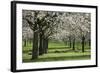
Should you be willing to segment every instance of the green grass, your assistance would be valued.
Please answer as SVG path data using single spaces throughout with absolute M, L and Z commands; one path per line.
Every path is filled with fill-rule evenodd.
M 62 54 L 56 53 L 57 54 L 54 53 L 52 54 L 45 54 L 41 56 L 38 57 L 40 58 L 33 60 L 31 60 L 31 55 L 24 54 L 23 58 L 25 59 L 22 61 L 27 62 L 38 62 L 51 61 L 55 61 L 68 60 L 81 60 L 90 59 L 90 53 L 84 53 L 86 54 L 78 53 L 80 54 L 72 53 L 60 53 Z
M 52 49 L 57 48 L 63 48 L 68 47 L 62 42 L 58 42 L 50 41 L 49 44 L 48 48 L 49 46 L 50 49 L 54 48 Z
M 32 60 L 31 61 L 32 54 L 31 56 L 32 51 L 31 53 L 32 49 L 32 44 L 27 43 L 29 44 L 25 47 L 23 47 L 23 53 L 22 58 L 23 56 L 22 60 L 23 58 L 23 62 L 41 62 L 50 61 L 54 61 L 69 60 L 82 60 L 91 59 L 91 51 L 89 50 L 91 50 L 89 46 L 88 45 L 87 43 L 85 46 L 85 52 L 83 52 L 85 53 L 81 52 L 81 44 L 80 43 L 76 43 L 76 47 L 74 52 L 71 47 L 70 49 L 69 46 L 65 45 L 63 42 L 59 42 L 51 41 L 50 40 L 49 44 L 48 48 L 49 46 L 48 53 L 38 57 L 38 59 Z

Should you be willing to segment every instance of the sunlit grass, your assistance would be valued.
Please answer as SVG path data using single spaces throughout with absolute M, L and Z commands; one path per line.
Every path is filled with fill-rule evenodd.
M 91 50 L 89 46 L 88 45 L 87 43 L 85 46 L 85 52 L 82 52 L 81 49 L 81 43 L 76 43 L 75 47 L 75 51 L 72 50 L 72 48 L 68 48 L 70 47 L 62 42 L 54 42 L 50 41 L 49 44 L 48 49 L 48 53 L 40 56 L 39 55 L 38 59 L 33 60 L 31 59 L 32 55 L 31 56 L 32 50 L 32 43 L 30 44 L 29 42 L 28 45 L 25 47 L 23 47 L 23 53 L 22 58 L 23 56 L 22 60 L 23 58 L 23 62 L 37 62 L 52 61 L 58 61 L 67 60 L 65 61 L 70 60 L 84 60 L 92 58 L 91 57 L 91 51 L 89 50 Z

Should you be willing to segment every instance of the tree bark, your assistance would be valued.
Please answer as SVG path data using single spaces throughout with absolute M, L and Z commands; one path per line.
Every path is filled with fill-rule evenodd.
M 75 50 L 75 36 L 73 39 L 73 50 Z
M 43 36 L 44 35 L 40 34 L 40 40 L 39 44 L 40 42 L 39 47 L 39 55 L 42 55 L 43 53 Z
M 45 44 L 45 39 L 43 37 L 43 55 L 45 53 L 46 43 Z
M 34 32 L 33 44 L 32 53 L 32 59 L 37 59 L 39 54 L 38 43 L 38 32 Z
M 44 53 L 47 53 L 48 49 L 48 39 L 46 38 L 44 43 L 45 43 L 44 47 L 45 45 L 44 50 L 45 48 Z
M 84 52 L 84 48 L 85 38 L 86 37 L 82 36 L 82 52 Z

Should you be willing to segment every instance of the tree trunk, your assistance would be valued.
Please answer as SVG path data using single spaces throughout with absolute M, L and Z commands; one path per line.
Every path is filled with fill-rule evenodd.
M 24 41 L 24 46 L 25 48 L 27 43 L 26 42 L 26 38 Z
M 69 37 L 69 46 L 71 49 L 71 37 Z
M 44 37 L 43 40 L 43 55 L 45 53 L 46 43 Z
M 44 47 L 45 45 L 44 49 L 45 49 L 44 53 L 47 53 L 48 49 L 48 39 L 46 38 L 44 43 L 45 43 Z
M 46 53 L 47 53 L 48 47 L 48 39 L 43 38 L 43 54 Z
M 73 50 L 75 50 L 75 36 L 73 39 Z
M 85 38 L 86 37 L 82 36 L 82 52 L 84 52 L 84 46 Z
M 39 47 L 39 55 L 42 55 L 43 53 L 43 38 L 41 37 L 43 37 L 41 33 L 40 35 L 40 40 L 39 44 L 40 42 Z
M 88 42 L 89 40 L 89 48 L 91 46 L 91 42 L 89 38 Z
M 39 54 L 38 43 L 38 32 L 34 32 L 33 44 L 32 53 L 32 59 L 37 59 Z

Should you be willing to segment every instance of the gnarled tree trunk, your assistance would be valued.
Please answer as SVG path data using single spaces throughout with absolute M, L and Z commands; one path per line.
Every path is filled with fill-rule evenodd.
M 39 54 L 38 43 L 38 32 L 34 32 L 33 44 L 32 51 L 32 59 L 37 59 Z

